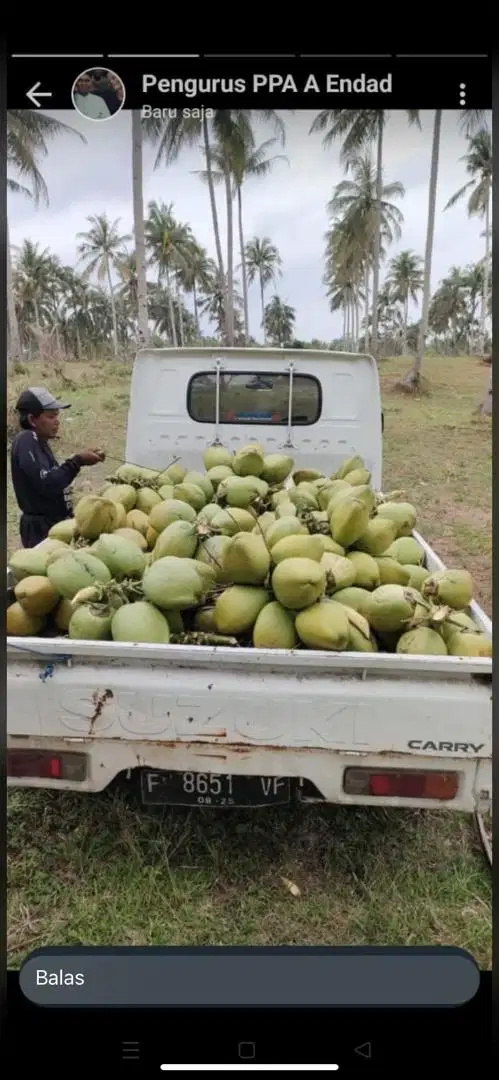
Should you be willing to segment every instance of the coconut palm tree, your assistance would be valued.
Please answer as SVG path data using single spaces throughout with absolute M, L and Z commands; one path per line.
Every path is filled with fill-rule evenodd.
M 408 308 L 410 298 L 415 304 L 423 286 L 422 260 L 420 256 L 409 250 L 404 250 L 391 260 L 387 280 L 393 300 L 397 303 L 401 303 L 403 308 L 402 351 L 404 356 L 407 352 Z
M 268 237 L 259 238 L 255 237 L 245 245 L 245 263 L 247 268 L 248 280 L 251 285 L 258 278 L 260 289 L 260 293 L 262 317 L 262 325 L 264 332 L 264 344 L 266 343 L 265 324 L 265 302 L 264 298 L 265 288 L 272 283 L 276 282 L 277 278 L 282 276 L 282 261 L 277 248 Z
M 244 311 L 245 343 L 249 341 L 248 281 L 245 253 L 242 198 L 243 185 L 246 180 L 257 177 L 267 177 L 278 160 L 289 161 L 285 154 L 273 154 L 268 158 L 267 153 L 276 146 L 277 138 L 271 138 L 256 146 L 251 128 L 246 124 L 238 123 L 234 132 L 230 159 L 234 194 L 237 201 L 239 244 L 241 263 L 241 273 Z M 223 161 L 223 150 L 216 146 L 212 150 L 212 166 L 211 175 L 215 184 L 219 184 L 224 180 Z M 208 182 L 208 171 L 204 170 L 199 173 L 204 181 Z
M 39 166 L 40 159 L 48 155 L 48 140 L 63 134 L 75 135 L 86 143 L 84 136 L 71 127 L 41 112 L 25 110 L 7 110 L 7 188 L 9 192 L 31 198 L 36 206 L 41 200 L 48 205 L 48 190 Z M 19 361 L 21 357 L 21 342 L 16 318 L 13 291 L 13 272 L 10 248 L 9 229 L 7 220 L 7 302 L 9 333 L 9 362 Z M 28 187 L 20 181 L 26 179 Z
M 274 295 L 268 304 L 266 305 L 264 317 L 266 334 L 271 343 L 275 345 L 282 346 L 291 341 L 293 334 L 294 325 L 296 320 L 296 312 L 294 308 L 284 302 L 278 295 Z
M 466 171 L 472 178 L 456 192 L 447 203 L 445 209 L 451 208 L 464 197 L 468 195 L 467 211 L 469 216 L 477 216 L 485 219 L 485 252 L 482 300 L 480 316 L 479 351 L 483 353 L 486 332 L 489 263 L 490 259 L 490 217 L 492 182 L 492 141 L 490 132 L 484 128 L 468 138 L 468 151 L 461 160 L 466 161 Z
M 383 185 L 381 191 L 381 227 L 378 229 L 378 217 L 379 195 L 377 184 L 377 171 L 368 154 L 349 159 L 352 180 L 345 179 L 336 186 L 327 207 L 328 215 L 335 222 L 343 222 L 342 239 L 344 257 L 356 247 L 357 251 L 358 268 L 362 267 L 364 276 L 365 324 L 366 335 L 365 350 L 369 348 L 368 326 L 369 320 L 369 296 L 371 271 L 374 275 L 376 237 L 379 231 L 382 241 L 387 245 L 400 237 L 403 215 L 391 200 L 404 197 L 405 191 L 400 181 Z M 384 249 L 378 245 L 378 265 L 384 254 Z
M 148 215 L 145 225 L 147 244 L 151 251 L 151 261 L 157 267 L 158 285 L 161 290 L 165 281 L 169 310 L 169 324 L 171 328 L 172 342 L 173 348 L 178 346 L 177 328 L 180 336 L 180 343 L 183 344 L 183 320 L 179 317 L 177 325 L 173 300 L 173 293 L 176 297 L 177 310 L 180 311 L 182 304 L 180 295 L 181 275 L 188 268 L 194 240 L 189 226 L 179 223 L 174 217 L 172 204 L 159 203 L 153 200 L 148 205 Z
M 402 381 L 404 387 L 410 389 L 416 389 L 420 386 L 421 371 L 424 353 L 431 293 L 431 274 L 436 206 L 438 178 L 438 172 L 442 115 L 442 110 L 436 110 L 434 117 L 428 203 L 428 212 L 424 264 L 424 276 L 421 319 L 419 329 L 418 349 L 412 367 Z M 483 123 L 485 110 L 460 110 L 458 123 L 460 131 L 468 138 L 478 130 Z
M 219 280 L 227 283 L 228 293 L 232 288 L 233 276 L 228 267 L 225 275 L 218 218 L 211 152 L 213 138 L 219 146 L 224 145 L 228 156 L 228 145 L 235 128 L 250 129 L 254 118 L 272 125 L 283 146 L 285 142 L 285 124 L 276 111 L 271 109 L 259 110 L 213 110 L 213 118 L 209 121 L 204 110 L 201 118 L 191 116 L 185 117 L 182 110 L 178 110 L 175 116 L 166 121 L 149 118 L 142 121 L 146 135 L 150 139 L 158 146 L 155 168 L 163 161 L 167 165 L 173 163 L 185 147 L 196 145 L 202 140 L 204 153 L 219 276 Z M 228 176 L 225 180 L 228 231 L 232 229 L 232 213 L 227 202 L 229 183 Z M 233 304 L 226 303 L 230 322 Z M 227 245 L 228 252 L 232 250 L 232 236 Z M 230 337 L 230 325 L 226 331 Z
M 133 206 L 136 274 L 137 280 L 137 311 L 139 344 L 143 346 L 147 345 L 149 340 L 149 327 L 147 300 L 146 255 L 144 215 L 143 192 L 143 135 L 140 110 L 132 110 L 132 172 Z
M 115 292 L 111 272 L 123 256 L 125 245 L 133 238 L 128 234 L 121 234 L 118 227 L 120 219 L 111 222 L 105 213 L 98 215 L 91 215 L 86 218 L 90 226 L 88 230 L 77 234 L 77 238 L 81 241 L 77 248 L 80 261 L 85 265 L 85 271 L 88 277 L 95 273 L 99 283 L 106 281 L 109 293 L 112 314 L 113 330 L 113 349 L 116 358 L 118 354 L 118 325 Z
M 348 168 L 353 160 L 374 141 L 376 142 L 376 223 L 373 246 L 372 347 L 375 355 L 377 347 L 378 295 L 379 287 L 380 257 L 382 238 L 383 141 L 385 128 L 390 114 L 384 110 L 361 110 L 338 109 L 321 111 L 311 125 L 310 132 L 324 132 L 323 143 L 324 147 L 329 147 L 338 138 L 344 139 L 340 158 Z M 420 128 L 419 110 L 406 110 L 409 124 L 415 124 Z
M 198 298 L 200 294 L 206 291 L 217 272 L 216 262 L 208 257 L 207 251 L 194 240 L 189 250 L 188 261 L 185 266 L 180 268 L 178 272 L 184 292 L 192 295 L 193 300 L 194 318 L 197 339 L 201 339 Z

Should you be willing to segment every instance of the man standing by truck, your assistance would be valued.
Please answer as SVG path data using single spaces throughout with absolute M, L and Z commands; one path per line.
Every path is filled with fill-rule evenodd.
M 82 466 L 92 466 L 105 460 L 105 453 L 99 449 L 80 451 L 59 465 L 49 445 L 49 441 L 58 436 L 60 411 L 71 406 L 58 401 L 44 388 L 28 388 L 22 392 L 16 404 L 21 430 L 12 443 L 11 452 L 11 465 L 12 481 L 17 502 L 22 513 L 20 524 L 21 541 L 25 548 L 33 547 L 47 537 L 50 528 L 60 520 L 72 517 L 72 505 L 66 491 L 79 473 Z

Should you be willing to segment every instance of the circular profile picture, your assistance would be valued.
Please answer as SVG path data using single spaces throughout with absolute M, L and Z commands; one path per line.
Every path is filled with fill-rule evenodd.
M 106 68 L 92 68 L 84 71 L 75 80 L 71 93 L 74 108 L 86 119 L 97 121 L 108 120 L 122 109 L 125 99 L 125 87 L 120 77 L 114 72 Z

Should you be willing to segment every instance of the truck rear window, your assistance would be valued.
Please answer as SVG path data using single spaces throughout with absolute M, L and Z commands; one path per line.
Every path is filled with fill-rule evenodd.
M 219 423 L 225 424 L 288 425 L 290 380 L 289 374 L 261 372 L 224 372 L 220 376 Z M 292 426 L 308 426 L 316 423 L 321 416 L 322 394 L 320 381 L 312 375 L 294 374 L 292 388 Z M 216 374 L 212 372 L 200 372 L 190 379 L 187 391 L 187 411 L 193 421 L 201 423 L 216 423 Z

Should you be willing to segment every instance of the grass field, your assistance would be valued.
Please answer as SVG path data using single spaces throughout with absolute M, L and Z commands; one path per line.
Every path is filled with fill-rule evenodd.
M 251 812 L 145 812 L 132 796 L 85 796 L 12 790 L 9 799 L 9 893 L 8 942 L 9 966 L 17 966 L 28 952 L 43 945 L 70 944 L 246 944 L 454 944 L 469 949 L 484 967 L 491 963 L 491 881 L 472 820 L 462 814 L 310 807 Z M 418 527 L 448 565 L 467 566 L 475 578 L 475 598 L 491 614 L 491 424 L 473 412 L 483 395 L 489 372 L 473 358 L 434 359 L 425 364 L 432 393 L 419 399 L 392 393 L 393 383 L 407 368 L 402 360 L 381 363 L 385 418 L 384 489 L 402 488 L 420 511 Z M 89 444 L 101 443 L 114 459 L 123 455 L 130 371 L 111 364 L 105 368 L 69 365 L 55 377 L 44 367 L 10 380 L 10 402 L 25 384 L 45 385 L 74 404 L 55 452 L 59 459 Z M 115 465 L 110 463 L 85 472 L 75 487 L 97 486 Z M 16 505 L 9 492 L 9 550 L 18 546 Z M 294 881 L 302 895 L 294 897 L 281 879 Z

